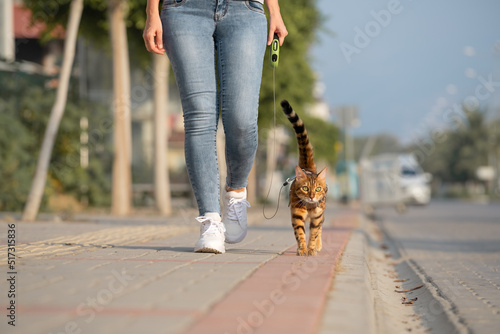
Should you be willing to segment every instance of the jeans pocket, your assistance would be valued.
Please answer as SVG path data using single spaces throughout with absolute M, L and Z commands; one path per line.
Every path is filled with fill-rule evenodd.
M 166 9 L 176 7 L 182 6 L 187 0 L 164 0 L 162 5 L 162 9 Z
M 258 13 L 265 15 L 265 14 L 263 6 L 260 2 L 256 1 L 246 0 L 248 1 L 245 1 L 246 6 L 251 10 Z

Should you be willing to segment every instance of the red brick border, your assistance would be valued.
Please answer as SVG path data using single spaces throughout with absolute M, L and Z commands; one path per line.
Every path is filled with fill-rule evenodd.
M 255 271 L 250 277 L 243 281 L 185 332 L 185 334 L 195 334 L 199 333 L 208 334 L 216 334 L 293 333 L 312 333 L 316 332 L 321 320 L 328 291 L 330 290 L 336 266 L 347 243 L 352 230 L 357 225 L 356 212 L 349 211 L 334 219 L 329 227 L 325 227 L 323 233 L 323 249 L 317 256 L 305 257 L 296 257 L 296 246 L 291 247 L 283 254 L 266 263 Z

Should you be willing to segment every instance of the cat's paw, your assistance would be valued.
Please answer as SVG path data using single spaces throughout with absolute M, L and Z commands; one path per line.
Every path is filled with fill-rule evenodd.
M 309 249 L 308 252 L 307 256 L 308 255 L 312 256 L 317 255 L 317 250 L 315 249 Z
M 308 254 L 308 252 L 306 248 L 299 248 L 297 251 L 297 255 L 300 256 L 307 256 Z
M 321 239 L 318 239 L 316 243 L 316 249 L 319 253 L 322 249 L 322 243 Z

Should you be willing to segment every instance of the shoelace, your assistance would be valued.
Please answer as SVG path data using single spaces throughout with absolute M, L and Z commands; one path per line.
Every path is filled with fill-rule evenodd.
M 204 216 L 200 216 L 195 219 L 199 222 L 203 224 L 204 230 L 202 233 L 203 235 L 207 234 L 211 234 L 224 233 L 226 230 L 224 224 L 220 222 L 215 222 L 209 218 L 208 218 Z
M 243 212 L 243 208 L 244 206 L 249 207 L 251 207 L 250 203 L 246 200 L 244 199 L 240 199 L 230 198 L 228 205 L 228 209 L 227 212 L 229 220 L 233 221 L 237 220 L 241 227 L 241 213 Z

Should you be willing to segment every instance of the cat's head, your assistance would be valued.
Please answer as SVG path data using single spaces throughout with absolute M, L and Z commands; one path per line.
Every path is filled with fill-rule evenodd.
M 296 174 L 295 185 L 294 184 L 295 193 L 302 203 L 309 204 L 319 204 L 326 196 L 328 189 L 326 182 L 326 176 L 327 168 L 325 167 L 321 172 L 317 174 L 302 170 L 298 165 L 295 169 Z

